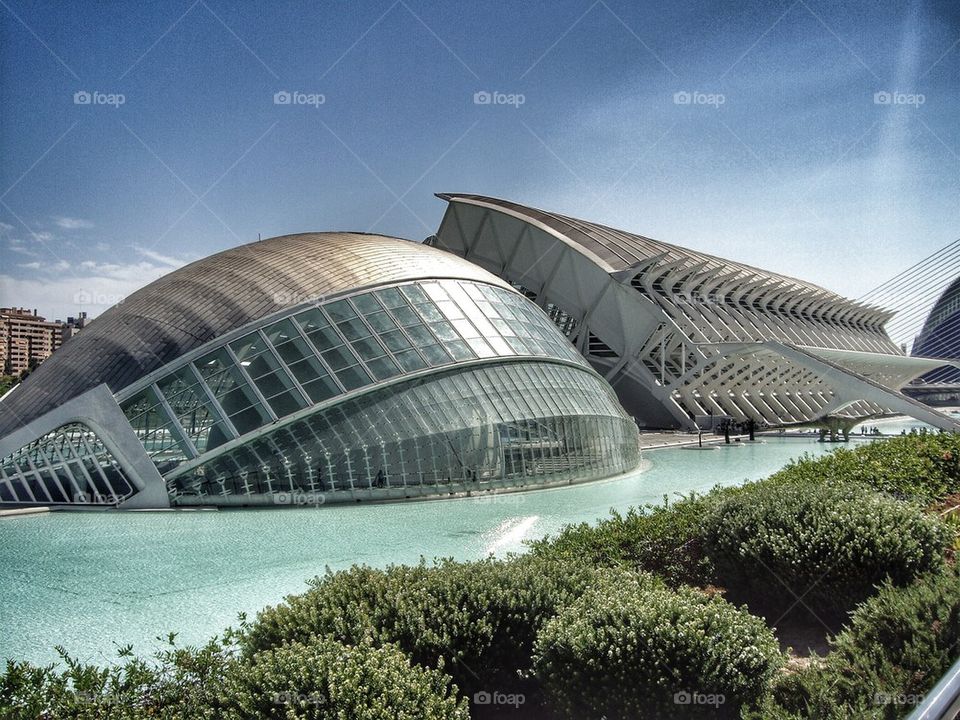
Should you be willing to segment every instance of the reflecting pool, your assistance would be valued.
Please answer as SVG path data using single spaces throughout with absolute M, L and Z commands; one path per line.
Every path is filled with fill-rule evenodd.
M 802 453 L 822 454 L 831 448 L 810 439 L 771 438 L 762 443 L 726 447 L 713 451 L 665 449 L 646 452 L 643 471 L 610 481 L 488 498 L 297 509 L 136 513 L 57 513 L 0 520 L 0 657 L 45 662 L 57 659 L 52 646 L 59 644 L 83 660 L 103 663 L 115 659 L 115 644 L 133 643 L 135 651 L 149 654 L 157 644 L 155 637 L 179 631 L 178 643 L 198 643 L 235 622 L 238 611 L 253 612 L 305 587 L 305 579 L 323 572 L 325 565 L 338 570 L 358 562 L 376 566 L 416 562 L 421 556 L 471 559 L 523 549 L 523 541 L 555 532 L 565 524 L 600 519 L 611 510 L 660 501 L 664 494 L 706 490 L 717 484 L 734 484 L 768 475 Z

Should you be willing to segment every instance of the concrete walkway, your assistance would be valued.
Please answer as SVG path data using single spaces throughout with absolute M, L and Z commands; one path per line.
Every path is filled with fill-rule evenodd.
M 697 433 L 674 431 L 660 431 L 640 432 L 639 441 L 641 451 L 660 449 L 673 447 L 694 446 L 698 445 L 698 437 Z M 724 436 L 705 432 L 702 437 L 703 446 L 724 444 Z M 739 439 L 742 443 L 748 440 L 746 435 L 731 435 L 731 444 Z

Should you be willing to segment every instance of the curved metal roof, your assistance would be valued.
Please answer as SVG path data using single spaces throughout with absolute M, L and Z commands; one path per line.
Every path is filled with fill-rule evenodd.
M 472 194 L 450 193 L 438 193 L 437 197 L 448 202 L 464 202 L 489 207 L 534 222 L 553 234 L 567 240 L 576 248 L 610 273 L 622 271 L 659 258 L 662 263 L 679 262 L 687 266 L 702 265 L 717 271 L 739 273 L 743 279 L 776 281 L 793 287 L 795 292 L 810 295 L 815 294 L 834 304 L 865 312 L 878 321 L 885 322 L 893 315 L 888 311 L 848 299 L 812 283 L 720 257 L 598 224 L 492 197 Z
M 948 359 L 960 358 L 960 278 L 957 278 L 941 293 L 927 317 L 921 331 L 913 343 L 912 355 Z M 960 383 L 960 369 L 953 366 L 944 366 L 933 370 L 922 377 L 920 382 L 930 384 Z
M 945 335 L 940 331 L 942 326 L 960 311 L 960 278 L 957 278 L 941 293 L 928 315 L 913 348 L 913 353 L 929 355 L 935 357 L 945 357 L 957 355 L 956 351 L 960 345 L 956 338 L 950 337 L 939 337 L 940 343 L 934 343 L 934 335 Z M 944 347 L 944 340 L 953 340 L 950 348 Z M 952 352 L 954 355 L 945 355 L 944 352 Z M 931 345 L 929 349 L 924 348 Z M 935 350 L 938 354 L 933 354 Z
M 105 382 L 114 393 L 193 349 L 225 333 L 279 311 L 315 299 L 366 286 L 427 277 L 457 277 L 508 287 L 503 281 L 479 267 L 449 253 L 414 242 L 372 234 L 330 232 L 281 236 L 237 247 L 204 258 L 157 279 L 98 317 L 42 364 L 0 404 L 0 437 L 89 389 Z

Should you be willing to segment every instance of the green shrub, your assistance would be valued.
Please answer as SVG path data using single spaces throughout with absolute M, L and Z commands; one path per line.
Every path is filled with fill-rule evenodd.
M 261 612 L 242 642 L 247 655 L 291 641 L 305 641 L 314 636 L 329 636 L 348 644 L 358 644 L 368 639 L 377 645 L 394 643 L 407 652 L 415 663 L 436 667 L 442 658 L 458 686 L 468 695 L 478 691 L 531 691 L 527 684 L 520 681 L 520 675 L 529 670 L 533 643 L 539 628 L 562 606 L 580 594 L 593 578 L 593 570 L 545 559 L 522 557 L 506 561 L 491 559 L 468 563 L 444 561 L 432 566 L 392 566 L 384 570 L 356 567 L 319 578 L 308 593 L 289 597 L 284 604 Z
M 878 592 L 855 610 L 847 627 L 831 641 L 831 652 L 808 669 L 777 681 L 756 717 L 851 718 L 880 718 L 891 720 L 902 716 L 924 695 L 951 666 L 960 647 L 960 575 L 956 568 L 950 567 L 940 573 L 920 579 L 904 588 L 885 583 Z
M 347 646 L 326 637 L 306 644 L 293 643 L 259 653 L 243 663 L 235 665 L 224 683 L 224 716 L 230 720 L 240 720 L 276 717 L 304 720 L 468 720 L 467 699 L 458 699 L 456 686 L 450 687 L 450 678 L 442 672 L 413 665 L 400 649 L 389 645 L 374 647 L 370 645 Z
M 849 609 L 872 593 L 874 586 L 888 577 L 899 586 L 940 567 L 948 535 L 942 524 L 915 506 L 877 493 L 862 485 L 848 484 L 836 486 L 807 482 L 775 483 L 764 481 L 745 486 L 712 509 L 706 517 L 703 532 L 705 549 L 716 564 L 720 581 L 730 589 L 733 596 L 749 600 L 757 610 L 780 612 L 802 599 L 803 604 L 815 610 L 834 611 Z
M 922 579 L 902 588 L 887 584 L 855 611 L 847 628 L 835 638 L 827 666 L 843 680 L 844 694 L 849 697 L 865 688 L 892 695 L 917 695 L 927 692 L 955 661 L 960 648 L 960 574 L 954 566 L 934 576 Z
M 651 575 L 637 575 L 626 581 L 623 576 L 604 578 L 545 625 L 536 641 L 534 669 L 550 702 L 563 718 L 616 718 L 734 717 L 741 703 L 759 699 L 782 659 L 776 640 L 761 619 L 731 605 L 717 595 L 710 596 L 690 588 L 669 589 Z
M 106 667 L 84 664 L 58 649 L 66 668 L 61 670 L 52 665 L 44 667 L 9 661 L 5 672 L 0 677 L 0 718 L 7 720 L 23 720 L 72 718 L 78 720 L 139 720 L 147 718 L 166 720 L 195 720 L 218 717 L 219 695 L 227 669 L 236 662 L 234 648 L 230 639 L 214 639 L 202 648 L 176 648 L 170 636 L 170 648 L 156 654 L 150 662 L 133 656 L 130 648 L 121 649 L 121 663 Z
M 941 500 L 950 495 L 960 493 L 960 435 L 949 433 L 928 433 L 924 435 L 909 435 L 865 444 L 852 449 L 839 449 L 818 458 L 807 457 L 791 463 L 769 479 L 773 482 L 793 482 L 805 480 L 829 484 L 860 483 L 902 499 L 910 499 L 927 504 Z
M 592 526 L 586 523 L 566 527 L 557 536 L 530 543 L 532 553 L 537 556 L 553 558 L 566 562 L 579 562 L 598 567 L 620 567 L 656 573 L 673 586 L 682 584 L 703 585 L 713 581 L 714 569 L 712 561 L 703 554 L 700 539 L 703 520 L 712 505 L 733 492 L 737 488 L 718 488 L 705 495 L 691 495 L 672 502 L 665 496 L 663 505 L 647 505 L 643 510 L 631 509 L 624 515 L 611 509 L 611 517 Z

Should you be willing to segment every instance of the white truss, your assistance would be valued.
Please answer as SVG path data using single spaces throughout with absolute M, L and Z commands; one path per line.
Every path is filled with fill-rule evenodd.
M 832 414 L 855 418 L 900 411 L 944 429 L 959 430 L 958 422 L 899 393 L 904 385 L 945 361 L 905 356 L 883 329 L 893 313 L 868 304 L 858 303 L 806 282 L 618 230 L 492 198 L 468 195 L 439 195 L 450 203 L 437 234 L 430 242 L 498 274 L 535 299 L 617 391 L 622 403 L 643 425 L 695 428 L 697 416 L 723 415 L 768 426 L 808 423 Z

